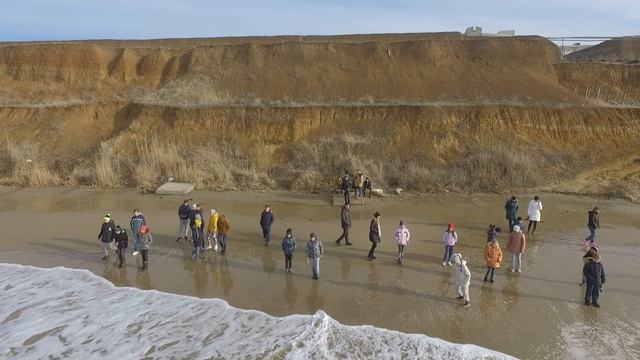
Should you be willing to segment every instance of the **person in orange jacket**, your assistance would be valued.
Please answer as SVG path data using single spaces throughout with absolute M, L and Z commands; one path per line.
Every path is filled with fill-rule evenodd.
M 489 283 L 494 283 L 493 277 L 496 269 L 499 268 L 503 259 L 503 254 L 498 242 L 496 238 L 486 244 L 484 255 L 486 262 L 487 266 L 487 270 L 484 279 L 484 283 L 491 282 Z

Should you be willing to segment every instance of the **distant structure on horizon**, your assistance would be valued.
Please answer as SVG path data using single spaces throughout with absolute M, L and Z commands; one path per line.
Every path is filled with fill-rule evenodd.
M 503 30 L 499 31 L 496 33 L 483 33 L 482 28 L 483 27 L 477 26 L 471 26 L 466 29 L 464 34 L 467 36 L 495 36 L 499 37 L 508 36 L 515 36 L 515 30 Z

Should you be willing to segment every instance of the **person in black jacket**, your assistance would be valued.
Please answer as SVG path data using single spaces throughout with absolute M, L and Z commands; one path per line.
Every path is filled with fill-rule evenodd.
M 599 218 L 599 207 L 595 207 L 588 212 L 588 224 L 587 224 L 590 234 L 585 240 L 584 242 L 595 243 L 597 239 L 597 231 L 600 227 Z
M 369 198 L 371 198 L 372 192 L 372 182 L 369 177 L 366 177 L 364 184 L 363 198 L 366 194 L 367 190 L 369 191 Z
M 598 302 L 599 294 L 606 280 L 603 266 L 600 262 L 600 257 L 598 253 L 594 253 L 591 260 L 586 263 L 583 268 L 583 273 L 586 279 L 585 305 L 591 305 L 598 308 L 600 307 Z
M 118 225 L 115 229 L 115 240 L 117 247 L 116 253 L 118 257 L 119 261 L 119 267 L 122 268 L 126 263 L 126 257 L 125 253 L 128 246 L 128 237 L 126 231 Z
M 104 255 L 102 259 L 105 260 L 109 257 L 109 250 L 110 244 L 114 241 L 115 237 L 115 227 L 116 227 L 114 222 L 111 218 L 111 214 L 106 214 L 103 219 L 103 223 L 102 223 L 100 232 L 98 238 L 101 242 L 101 247 Z
M 376 212 L 370 224 L 369 235 L 369 239 L 372 244 L 368 256 L 368 260 L 372 260 L 376 259 L 374 252 L 376 248 L 378 243 L 381 242 L 380 218 L 381 214 L 378 212 Z
M 350 192 L 351 182 L 348 173 L 345 173 L 342 180 L 342 190 L 344 197 L 344 203 L 349 205 L 350 201 Z
M 516 196 L 512 196 L 511 198 L 507 200 L 504 206 L 505 212 L 505 216 L 508 221 L 509 231 L 512 232 L 513 230 L 513 226 L 516 225 L 516 221 L 518 216 L 518 212 L 519 206 Z
M 183 240 L 183 239 L 187 240 L 188 238 L 187 234 L 189 227 L 189 221 L 191 210 L 188 199 L 185 199 L 182 205 L 178 208 L 179 224 L 179 236 L 176 241 L 179 242 Z
M 271 227 L 275 220 L 275 218 L 270 206 L 266 205 L 264 210 L 261 214 L 260 223 L 263 233 L 263 238 L 266 246 L 270 244 L 271 236 Z
M 350 206 L 347 202 L 341 210 L 341 221 L 342 233 L 336 242 L 339 246 L 342 239 L 344 239 L 346 245 L 353 245 L 349 240 L 349 230 L 351 226 Z

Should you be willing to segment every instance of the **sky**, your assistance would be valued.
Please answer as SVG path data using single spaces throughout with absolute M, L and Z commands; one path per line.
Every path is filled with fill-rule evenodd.
M 520 35 L 565 36 L 607 36 L 640 35 L 640 0 L 443 0 L 439 1 L 425 0 L 279 0 L 238 0 L 232 1 L 192 0 L 0 0 L 0 41 L 103 39 L 135 39 L 267 35 L 311 35 L 459 31 L 473 25 L 481 26 L 486 33 L 513 28 Z

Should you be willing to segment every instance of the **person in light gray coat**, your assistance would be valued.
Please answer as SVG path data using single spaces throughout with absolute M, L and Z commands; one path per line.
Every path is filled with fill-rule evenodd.
M 350 206 L 347 202 L 341 210 L 341 221 L 342 233 L 340 237 L 336 240 L 336 244 L 340 245 L 341 240 L 344 239 L 345 241 L 345 245 L 353 245 L 349 240 L 349 230 L 351 226 Z
M 320 260 L 324 253 L 323 245 L 317 238 L 315 233 L 311 233 L 309 242 L 307 243 L 306 252 L 307 262 L 311 264 L 312 273 L 314 281 L 319 279 L 320 264 Z

